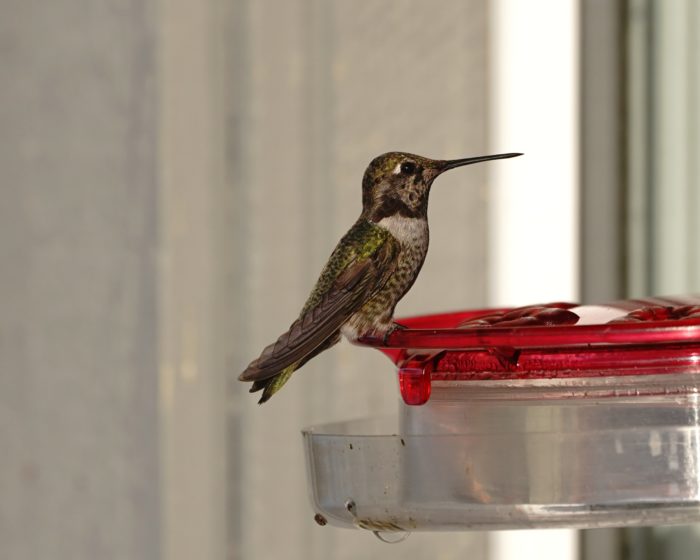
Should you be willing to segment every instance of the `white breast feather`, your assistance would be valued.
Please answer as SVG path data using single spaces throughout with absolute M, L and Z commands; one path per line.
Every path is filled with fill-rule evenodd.
M 412 245 L 419 241 L 427 241 L 426 229 L 428 228 L 426 219 L 417 218 L 413 218 L 397 215 L 386 217 L 379 221 L 378 225 L 388 230 L 400 243 L 405 244 Z

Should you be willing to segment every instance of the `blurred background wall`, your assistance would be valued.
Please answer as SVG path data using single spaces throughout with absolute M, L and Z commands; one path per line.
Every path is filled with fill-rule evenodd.
M 8 559 L 69 558 L 158 558 L 160 551 L 160 474 L 158 412 L 158 274 L 159 230 L 156 20 L 153 2 L 90 2 L 70 0 L 50 3 L 3 1 L 0 28 L 0 186 L 0 557 Z
M 300 432 L 305 425 L 395 411 L 397 396 L 391 364 L 378 353 L 343 344 L 314 360 L 263 408 L 235 378 L 240 371 L 293 320 L 332 247 L 360 212 L 360 178 L 370 158 L 395 148 L 444 159 L 500 151 L 525 151 L 527 158 L 466 168 L 438 179 L 430 203 L 431 249 L 418 282 L 398 307 L 399 315 L 543 299 L 596 299 L 698 289 L 697 227 L 698 191 L 698 6 L 690 0 L 668 4 L 653 0 L 519 2 L 515 0 L 375 1 L 131 0 L 6 0 L 0 26 L 0 559 L 367 558 L 521 558 L 526 550 L 561 560 L 577 556 L 574 533 L 521 533 L 521 538 L 479 533 L 415 534 L 401 547 L 381 544 L 368 533 L 317 527 L 308 501 Z M 672 541 L 677 559 L 694 548 L 693 528 L 681 532 L 589 532 L 579 540 L 581 558 L 642 558 Z M 639 545 L 657 539 L 658 548 Z

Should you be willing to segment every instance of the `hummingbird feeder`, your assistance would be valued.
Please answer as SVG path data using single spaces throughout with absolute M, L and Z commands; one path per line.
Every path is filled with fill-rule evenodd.
M 397 320 L 407 328 L 394 331 L 386 340 L 362 339 L 360 343 L 383 351 L 397 366 L 402 403 L 398 417 L 354 421 L 307 428 L 303 432 L 314 513 L 331 525 L 369 529 L 383 535 L 420 530 L 511 529 L 516 528 L 625 526 L 700 522 L 700 297 L 685 297 L 633 300 L 597 305 L 558 303 L 513 309 L 466 311 Z

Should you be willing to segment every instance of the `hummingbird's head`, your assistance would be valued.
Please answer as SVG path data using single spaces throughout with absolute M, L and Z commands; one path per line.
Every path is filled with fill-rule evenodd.
M 427 207 L 430 188 L 435 178 L 445 171 L 461 166 L 484 161 L 514 157 L 523 154 L 511 153 L 451 160 L 435 160 L 412 154 L 400 152 L 389 152 L 374 158 L 366 169 L 363 180 L 363 214 L 371 221 L 378 222 L 384 218 L 396 215 L 411 218 L 427 218 Z

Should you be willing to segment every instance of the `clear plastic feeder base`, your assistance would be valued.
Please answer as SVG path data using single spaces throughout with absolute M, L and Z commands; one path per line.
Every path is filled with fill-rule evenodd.
M 610 397 L 572 396 L 578 391 L 569 387 L 547 388 L 546 396 L 521 393 L 522 399 L 500 398 L 484 386 L 483 393 L 464 406 L 464 400 L 451 404 L 437 386 L 430 401 L 425 407 L 406 408 L 400 422 L 390 419 L 355 421 L 317 427 L 304 431 L 308 467 L 314 507 L 330 524 L 382 531 L 442 530 L 620 526 L 700 522 L 700 400 L 695 392 Z M 463 430 L 455 431 L 455 415 L 462 421 Z
M 700 324 L 694 319 L 632 328 L 627 321 L 620 327 L 582 330 L 584 338 L 575 339 L 577 327 L 524 327 L 520 329 L 469 331 L 463 340 L 451 331 L 413 330 L 421 345 L 391 348 L 400 370 L 405 365 L 427 371 L 429 400 L 421 406 L 401 405 L 399 417 L 348 422 L 309 428 L 303 432 L 313 506 L 319 522 L 386 533 L 404 531 L 568 527 L 587 528 L 700 522 Z M 482 342 L 486 336 L 516 341 L 523 331 L 523 342 L 517 346 L 499 345 L 496 358 Z M 456 372 L 445 364 L 470 363 L 471 369 Z M 544 344 L 548 332 L 558 333 L 557 346 Z M 430 336 L 440 336 L 451 344 L 430 346 Z M 405 342 L 412 334 L 408 328 L 398 335 Z

